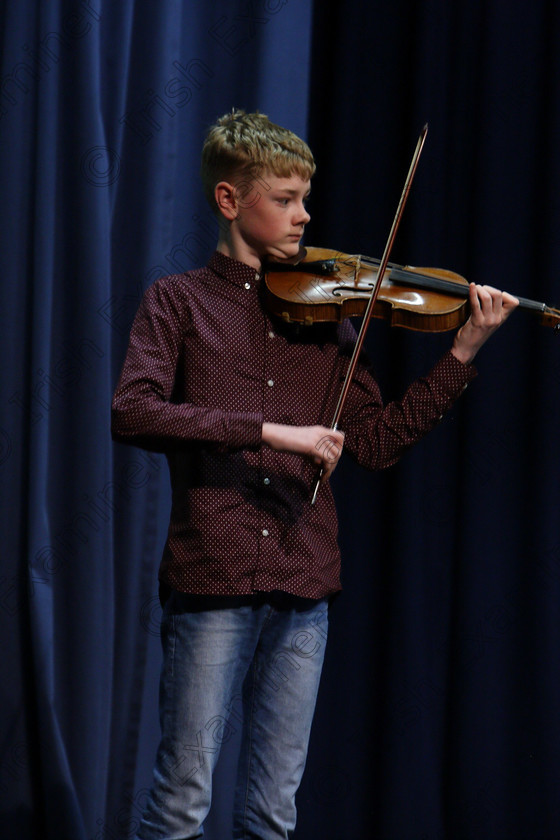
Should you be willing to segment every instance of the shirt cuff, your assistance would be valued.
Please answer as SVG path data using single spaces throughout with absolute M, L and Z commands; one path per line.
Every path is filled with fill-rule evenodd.
M 263 417 L 262 413 L 236 412 L 228 412 L 226 416 L 226 437 L 227 445 L 231 447 L 246 448 L 257 448 L 261 444 Z
M 428 376 L 433 386 L 443 397 L 454 400 L 458 397 L 467 386 L 478 374 L 476 367 L 472 364 L 465 364 L 457 359 L 450 350 L 437 362 Z

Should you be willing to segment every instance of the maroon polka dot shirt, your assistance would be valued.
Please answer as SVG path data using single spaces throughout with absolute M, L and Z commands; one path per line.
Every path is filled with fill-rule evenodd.
M 172 510 L 159 578 L 181 592 L 212 595 L 244 595 L 275 589 L 307 598 L 320 598 L 339 589 L 340 558 L 337 543 L 337 519 L 330 486 L 323 484 L 314 507 L 310 503 L 317 468 L 302 456 L 272 450 L 261 442 L 262 422 L 329 427 L 355 337 L 351 323 L 300 328 L 270 320 L 261 303 L 260 275 L 251 267 L 216 252 L 206 268 L 160 279 L 147 290 L 133 324 L 126 359 L 113 401 L 112 424 L 114 439 L 166 453 L 171 474 Z M 383 405 L 378 386 L 364 364 L 358 366 L 338 428 L 345 432 L 345 451 L 370 470 L 388 466 L 438 422 L 477 372 L 447 353 L 426 377 L 415 382 L 400 401 Z

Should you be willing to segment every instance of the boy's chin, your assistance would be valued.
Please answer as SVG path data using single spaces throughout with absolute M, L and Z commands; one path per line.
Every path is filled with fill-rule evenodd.
M 305 257 L 306 249 L 298 242 L 295 241 L 291 244 L 282 246 L 282 247 L 271 249 L 268 254 L 268 259 L 275 262 L 279 261 L 293 263 L 295 264 Z

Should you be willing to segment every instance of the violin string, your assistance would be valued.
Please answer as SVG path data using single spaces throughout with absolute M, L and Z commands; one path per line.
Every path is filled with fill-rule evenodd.
M 398 284 L 414 286 L 432 291 L 439 291 L 462 297 L 468 297 L 469 291 L 469 285 L 465 280 L 465 283 L 459 283 L 455 281 L 408 269 L 397 263 L 387 263 L 387 267 L 391 269 L 389 279 Z M 543 313 L 548 312 L 550 308 L 544 303 L 516 295 L 521 308 Z M 363 255 L 359 255 L 362 266 L 377 268 L 380 262 L 378 259 Z M 343 264 L 352 265 L 351 261 L 343 260 Z

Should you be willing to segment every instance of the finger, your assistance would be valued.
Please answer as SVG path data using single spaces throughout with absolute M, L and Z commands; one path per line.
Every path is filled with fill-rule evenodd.
M 331 469 L 327 467 L 323 467 L 321 470 L 320 475 L 320 483 L 322 484 L 326 483 L 329 479 L 332 472 L 332 469 Z
M 474 306 L 471 303 L 471 311 L 474 317 L 473 320 L 478 324 L 482 324 L 487 318 L 492 316 L 494 309 L 493 297 L 488 287 L 477 284 L 473 284 L 474 288 L 472 293 L 475 301 Z
M 492 287 L 484 287 L 490 294 L 492 298 L 492 312 L 495 317 L 499 319 L 500 323 L 504 321 L 519 304 L 519 300 L 509 293 L 497 290 Z
M 330 431 L 326 434 L 321 434 L 314 448 L 315 449 L 314 456 L 320 458 L 323 464 L 336 463 L 341 455 L 344 437 L 341 433 Z
M 502 292 L 503 305 L 509 309 L 513 309 L 519 305 L 519 299 L 516 297 L 506 292 Z
M 328 430 L 328 434 L 321 434 L 320 438 L 315 447 L 314 458 L 321 466 L 320 482 L 324 483 L 328 481 L 337 464 L 342 452 L 342 447 L 344 439 L 344 434 L 333 430 Z
M 469 291 L 470 313 L 470 320 L 473 325 L 478 326 L 482 325 L 488 316 L 488 301 L 489 297 L 481 286 L 471 282 Z
M 331 462 L 323 466 L 321 472 L 321 482 L 323 483 L 327 482 L 334 471 L 337 465 L 338 461 L 336 462 Z
M 494 328 L 500 324 L 503 319 L 503 315 L 502 292 L 490 286 L 477 286 L 477 295 L 479 303 L 479 309 L 474 311 L 474 316 L 473 321 L 477 326 L 482 327 Z
M 489 296 L 488 298 L 492 304 L 493 307 L 497 307 L 501 308 L 502 304 L 503 295 L 502 291 L 498 289 L 487 285 L 482 286 L 483 293 L 485 293 Z
M 493 287 L 485 285 L 478 287 L 478 293 L 482 311 L 491 312 L 501 308 L 501 292 Z
M 471 311 L 475 311 L 480 309 L 480 303 L 478 293 L 478 287 L 473 281 L 469 285 L 469 302 L 471 307 Z

